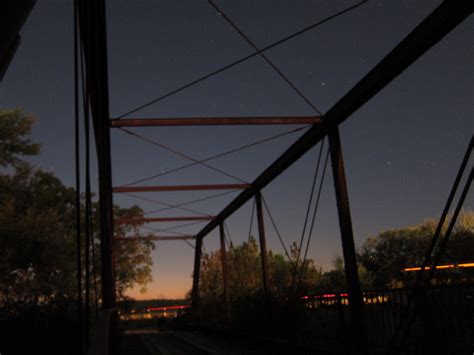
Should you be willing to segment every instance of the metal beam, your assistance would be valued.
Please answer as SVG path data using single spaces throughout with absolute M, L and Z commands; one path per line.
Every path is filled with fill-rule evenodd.
M 208 185 L 181 185 L 159 186 L 134 186 L 114 187 L 112 191 L 116 193 L 139 192 L 153 192 L 176 191 L 189 191 L 212 190 L 232 190 L 245 189 L 250 187 L 250 184 L 212 184 Z
M 192 293 L 191 298 L 192 296 L 192 307 L 195 311 L 199 306 L 199 292 L 200 270 L 201 263 L 202 247 L 202 242 L 203 238 L 196 238 L 195 252 L 194 267 L 193 276 Z
M 333 128 L 337 127 L 399 75 L 421 56 L 472 13 L 474 2 L 468 1 L 445 1 L 437 8 L 405 38 L 377 65 L 326 113 L 321 123 L 316 124 L 305 133 L 258 177 L 253 181 L 252 186 L 243 191 L 208 224 L 197 234 L 197 238 L 203 238 L 256 194 L 284 171 L 321 140 Z
M 474 148 L 474 137 L 472 135 L 467 149 L 465 153 L 448 197 L 441 215 L 434 233 L 429 246 L 426 252 L 422 263 L 421 270 L 418 274 L 415 281 L 414 288 L 416 291 L 424 282 L 424 271 L 428 264 L 432 262 L 432 255 L 435 247 L 440 237 L 442 230 L 451 207 L 453 201 L 462 178 L 467 165 L 470 159 L 472 152 Z
M 229 324 L 230 320 L 230 299 L 228 281 L 228 269 L 226 249 L 225 242 L 225 237 L 224 226 L 222 222 L 219 227 L 220 233 L 221 257 L 221 261 L 223 281 L 223 300 L 224 304 L 225 312 L 226 323 Z
M 259 237 L 260 251 L 262 271 L 262 276 L 263 288 L 265 297 L 269 298 L 269 282 L 268 263 L 267 256 L 266 237 L 265 232 L 263 211 L 261 193 L 257 192 L 255 196 L 256 202 L 257 215 L 258 223 Z
M 112 186 L 110 134 L 109 122 L 109 101 L 107 56 L 105 0 L 96 1 L 78 1 L 79 14 L 80 36 L 84 51 L 86 74 L 86 82 L 87 94 L 90 99 L 90 104 L 94 128 L 98 164 L 99 188 L 100 227 L 101 249 L 101 270 L 102 304 L 103 308 L 114 308 L 116 304 L 114 240 Z
M 190 221 L 206 221 L 211 220 L 215 218 L 214 216 L 191 216 L 187 217 L 168 217 L 146 218 L 127 218 L 115 219 L 115 223 L 119 225 L 122 224 L 145 223 L 160 222 L 167 222 Z
M 144 237 L 119 237 L 115 238 L 115 240 L 122 241 L 148 241 L 146 240 L 155 241 L 161 241 L 182 240 L 194 240 L 196 236 L 148 236 Z
M 36 0 L 3 0 L 0 4 L 0 81 L 2 81 L 7 69 L 13 58 L 21 40 L 19 33 L 36 2 Z
M 216 126 L 239 125 L 296 125 L 315 124 L 321 121 L 321 117 L 304 116 L 300 117 L 231 117 L 183 118 L 141 118 L 119 119 L 114 119 L 110 120 L 110 127 L 114 128 L 125 127 L 136 127 L 179 126 Z
M 345 270 L 349 301 L 351 326 L 350 327 L 351 336 L 350 347 L 354 348 L 358 354 L 363 354 L 367 353 L 366 344 L 365 325 L 363 315 L 363 301 L 361 291 L 356 256 L 348 194 L 345 173 L 343 156 L 338 127 L 329 132 L 329 146 L 331 157 L 334 184 L 341 236 Z

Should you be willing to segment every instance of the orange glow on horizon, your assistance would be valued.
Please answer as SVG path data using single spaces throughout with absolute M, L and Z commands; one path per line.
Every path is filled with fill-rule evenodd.
M 189 291 L 190 285 L 180 283 L 177 279 L 177 281 L 166 284 L 167 287 L 159 287 L 152 283 L 148 289 L 145 293 L 141 293 L 139 287 L 129 289 L 125 292 L 126 296 L 130 297 L 136 300 L 142 300 L 165 299 L 184 299 Z

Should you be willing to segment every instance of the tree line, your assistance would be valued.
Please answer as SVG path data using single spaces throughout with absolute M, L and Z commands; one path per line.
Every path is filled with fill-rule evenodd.
M 48 312 L 66 312 L 74 307 L 78 296 L 77 281 L 75 189 L 64 185 L 53 173 L 42 170 L 26 161 L 25 157 L 39 154 L 41 146 L 31 140 L 31 131 L 35 118 L 17 109 L 0 111 L 0 196 L 0 318 L 32 317 L 43 309 L 48 308 Z M 123 299 L 126 290 L 135 286 L 141 287 L 143 292 L 152 280 L 151 270 L 152 264 L 151 251 L 155 248 L 152 242 L 116 242 L 115 244 L 116 272 L 116 283 L 119 299 Z M 100 265 L 99 210 L 97 202 L 92 205 L 92 224 L 91 259 L 94 263 L 90 265 L 91 283 L 91 299 L 95 299 L 95 293 L 100 291 Z M 119 218 L 131 218 L 143 216 L 143 211 L 137 206 L 126 208 L 114 207 L 114 215 Z M 115 226 L 115 237 L 138 235 L 140 223 Z M 84 283 L 85 269 L 85 243 L 84 224 L 81 228 L 82 250 L 82 278 Z M 81 213 L 84 221 L 85 200 L 82 195 L 81 204 Z
M 410 286 L 414 283 L 416 273 L 404 271 L 405 268 L 417 267 L 422 264 L 425 254 L 436 228 L 437 221 L 430 219 L 418 225 L 384 231 L 368 238 L 362 246 L 357 250 L 358 270 L 362 289 L 366 290 Z M 340 291 L 346 290 L 346 282 L 343 259 L 339 256 L 333 261 L 331 269 L 326 271 L 312 259 L 307 259 L 301 273 L 302 261 L 299 261 L 296 274 L 295 267 L 299 246 L 294 242 L 290 247 L 289 258 L 271 251 L 267 253 L 271 293 L 276 297 L 286 297 L 292 293 L 299 281 L 294 279 L 301 275 L 301 280 L 297 291 L 300 295 L 304 294 Z M 255 239 L 251 236 L 249 240 L 239 245 L 230 245 L 227 255 L 229 273 L 230 293 L 234 299 L 255 295 L 262 292 L 262 274 L 259 248 Z M 465 210 L 460 217 L 441 260 L 441 264 L 455 265 L 474 261 L 474 212 Z M 200 297 L 209 300 L 221 300 L 223 289 L 221 261 L 221 251 L 217 250 L 203 255 L 201 266 Z M 434 282 L 440 284 L 473 281 L 473 268 L 452 268 L 438 272 Z

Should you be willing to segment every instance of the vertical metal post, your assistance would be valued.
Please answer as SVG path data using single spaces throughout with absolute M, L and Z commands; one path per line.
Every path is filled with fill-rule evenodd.
M 102 286 L 103 308 L 114 308 L 116 305 L 115 280 L 115 269 L 114 238 L 113 215 L 112 188 L 111 163 L 110 138 L 109 131 L 104 128 L 103 143 L 100 155 L 102 162 L 99 163 L 99 195 L 100 217 L 101 247 L 102 277 Z
M 349 302 L 351 321 L 351 340 L 353 348 L 356 353 L 366 353 L 366 345 L 365 330 L 363 316 L 363 303 L 357 266 L 356 256 L 348 195 L 344 167 L 343 157 L 338 127 L 330 131 L 328 135 L 336 197 L 344 260 L 345 271 L 349 297 Z
M 226 321 L 227 325 L 230 321 L 230 301 L 228 285 L 228 268 L 226 251 L 224 227 L 223 222 L 219 226 L 220 233 L 221 253 L 221 259 L 223 279 L 223 292 L 225 312 Z
M 193 277 L 192 296 L 191 294 L 192 300 L 192 306 L 193 310 L 198 308 L 199 300 L 199 288 L 200 268 L 201 264 L 202 244 L 202 238 L 196 238 L 195 253 L 194 266 Z
M 79 55 L 79 38 L 78 23 L 77 0 L 74 0 L 73 4 L 74 8 L 73 13 L 74 19 L 73 23 L 74 27 L 73 33 L 74 37 L 74 108 L 75 144 L 75 181 L 76 223 L 76 264 L 78 302 L 79 344 L 79 353 L 84 354 L 84 339 L 83 335 L 84 331 L 83 327 L 82 302 L 82 281 L 81 242 L 81 205 L 80 201 L 81 197 L 80 186 L 80 156 L 79 109 L 79 63 L 78 59 Z M 0 65 L 0 80 L 2 73 L 2 69 Z
M 268 267 L 266 241 L 263 212 L 261 194 L 259 190 L 255 195 L 257 211 L 258 222 L 259 236 L 261 256 L 262 270 L 263 287 L 265 296 L 268 298 L 269 294 Z
M 93 121 L 98 163 L 99 187 L 100 227 L 101 249 L 101 265 L 102 305 L 105 310 L 116 307 L 115 274 L 114 237 L 112 189 L 111 156 L 111 150 L 109 124 L 108 85 L 105 0 L 78 3 L 79 14 L 80 36 L 84 51 L 86 75 L 86 94 L 89 99 Z

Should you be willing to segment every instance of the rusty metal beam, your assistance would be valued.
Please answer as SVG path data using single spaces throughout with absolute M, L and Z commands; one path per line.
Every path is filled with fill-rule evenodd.
M 266 236 L 265 231 L 263 210 L 262 203 L 262 199 L 260 191 L 255 194 L 258 223 L 259 237 L 260 251 L 260 255 L 262 270 L 262 276 L 263 288 L 265 297 L 269 298 L 269 281 L 268 262 L 267 257 Z
M 229 276 L 228 269 L 227 256 L 225 242 L 225 237 L 224 226 L 222 222 L 219 227 L 220 233 L 221 257 L 221 261 L 223 281 L 223 299 L 225 310 L 225 314 L 226 324 L 229 324 L 230 320 L 230 298 L 229 289 L 228 274 Z
M 357 353 L 367 353 L 367 348 L 363 307 L 364 305 L 360 285 L 352 225 L 351 216 L 344 164 L 342 148 L 338 129 L 337 127 L 328 134 L 336 199 L 340 229 L 347 286 L 349 297 L 350 319 L 351 323 L 350 332 L 351 338 L 350 347 L 357 347 Z
M 321 121 L 321 117 L 307 116 L 300 117 L 231 117 L 183 118 L 142 118 L 114 119 L 110 120 L 110 127 L 114 128 L 123 127 L 134 127 L 179 126 L 216 126 L 239 125 L 296 125 L 315 124 Z
M 105 0 L 96 1 L 78 1 L 79 25 L 80 38 L 84 49 L 86 80 L 86 93 L 90 100 L 98 163 L 99 187 L 100 229 L 101 249 L 101 271 L 102 307 L 106 309 L 114 308 L 116 304 L 115 273 L 113 210 L 111 160 L 109 117 L 109 100 L 106 31 L 106 17 Z
M 378 64 L 329 110 L 319 124 L 315 124 L 292 145 L 259 176 L 253 182 L 250 187 L 246 189 L 240 194 L 197 234 L 198 239 L 206 236 L 227 218 L 248 201 L 257 193 L 277 177 L 315 145 L 332 129 L 337 127 L 379 92 L 460 23 L 466 19 L 473 11 L 474 2 L 468 1 L 444 1 L 406 37 Z
M 156 241 L 187 240 L 194 240 L 196 236 L 192 236 L 190 235 L 188 236 L 154 236 L 134 237 L 119 237 L 115 238 L 115 240 L 120 241 L 148 241 L 148 240 L 152 241 Z
M 199 307 L 199 292 L 200 272 L 201 262 L 202 248 L 202 244 L 203 238 L 196 238 L 195 253 L 194 265 L 193 276 L 192 293 L 191 297 L 192 301 L 192 308 L 196 311 Z
M 160 222 L 167 222 L 190 221 L 207 221 L 212 220 L 215 216 L 190 216 L 188 217 L 168 217 L 146 218 L 127 218 L 115 219 L 115 223 L 119 225 L 122 224 L 145 223 Z
M 3 0 L 0 4 L 0 82 L 1 82 L 5 73 L 13 58 L 21 40 L 19 33 L 36 2 L 36 0 Z
M 139 192 L 153 192 L 176 191 L 183 191 L 218 190 L 236 190 L 249 188 L 252 185 L 248 184 L 212 184 L 208 185 L 181 185 L 159 186 L 134 186 L 114 187 L 112 191 L 116 193 Z

